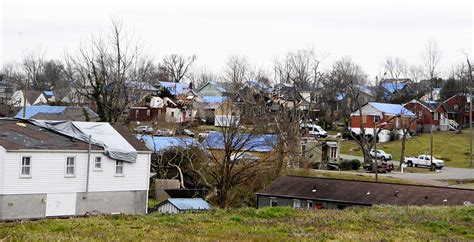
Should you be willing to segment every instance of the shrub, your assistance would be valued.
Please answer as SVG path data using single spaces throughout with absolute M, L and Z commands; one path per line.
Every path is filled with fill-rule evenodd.
M 351 160 L 342 160 L 339 164 L 339 168 L 342 170 L 358 170 L 360 168 L 361 164 L 361 162 L 359 160 L 355 159 Z

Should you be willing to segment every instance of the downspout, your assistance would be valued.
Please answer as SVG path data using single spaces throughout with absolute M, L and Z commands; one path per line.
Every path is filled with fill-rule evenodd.
M 89 135 L 88 146 L 88 158 L 87 167 L 86 184 L 86 192 L 83 198 L 86 199 L 88 196 L 89 188 L 90 170 L 91 151 L 91 135 Z

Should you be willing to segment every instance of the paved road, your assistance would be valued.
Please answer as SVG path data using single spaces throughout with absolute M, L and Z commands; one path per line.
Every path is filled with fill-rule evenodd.
M 434 185 L 441 185 L 446 184 L 438 180 L 459 179 L 465 179 L 474 178 L 474 169 L 464 168 L 457 168 L 445 167 L 441 170 L 438 170 L 434 172 L 420 173 L 407 173 L 393 172 L 386 174 L 381 174 L 379 175 L 394 177 L 402 179 L 424 181 Z M 357 159 L 363 162 L 363 157 L 340 154 L 341 158 L 346 159 Z M 399 165 L 399 161 L 392 161 L 396 167 Z

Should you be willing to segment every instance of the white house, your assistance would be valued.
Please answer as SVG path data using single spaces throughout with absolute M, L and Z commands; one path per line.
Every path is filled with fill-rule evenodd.
M 107 213 L 125 213 L 129 214 L 146 213 L 151 152 L 147 149 L 145 145 L 136 140 L 126 127 L 113 125 L 106 123 L 96 123 L 61 121 L 43 121 L 8 119 L 0 119 L 0 220 L 82 215 L 92 212 Z
M 26 94 L 26 100 L 27 98 L 26 106 L 29 106 L 39 104 L 46 104 L 48 101 L 43 92 L 34 90 L 28 90 Z M 24 94 L 23 90 L 19 90 L 15 92 L 14 92 L 10 99 L 10 100 L 9 104 L 14 106 L 15 107 L 23 107 L 24 105 Z

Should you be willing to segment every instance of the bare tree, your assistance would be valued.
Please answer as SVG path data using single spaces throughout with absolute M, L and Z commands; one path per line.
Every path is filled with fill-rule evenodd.
M 189 70 L 192 65 L 196 60 L 196 55 L 194 55 L 187 57 L 177 54 L 172 54 L 165 56 L 162 61 L 162 66 L 163 64 L 164 69 L 170 77 L 171 81 L 177 83 L 182 81 L 189 74 Z
M 273 124 L 275 133 L 279 136 L 277 146 L 278 153 L 277 160 L 274 172 L 274 177 L 278 176 L 283 168 L 289 166 L 300 167 L 305 165 L 299 163 L 302 154 L 301 147 L 301 122 L 306 123 L 312 115 L 313 110 L 324 100 L 323 96 L 326 94 L 319 89 L 322 87 L 323 77 L 319 67 L 323 58 L 316 53 L 314 49 L 307 49 L 290 52 L 281 58 L 275 60 L 273 69 L 276 82 L 282 84 L 290 84 L 273 94 L 272 101 L 278 107 L 270 113 L 266 115 L 271 119 L 268 122 Z M 302 97 L 300 93 L 303 90 L 309 90 L 310 94 L 308 98 Z M 288 156 L 288 160 L 284 159 Z
M 402 138 L 401 147 L 401 156 L 399 166 L 399 168 L 400 170 L 405 161 L 405 155 L 406 143 L 406 139 L 410 133 L 412 124 L 417 121 L 417 118 L 415 117 L 408 117 L 410 118 L 406 121 L 403 121 L 402 119 L 401 127 L 402 135 L 401 140 Z
M 438 73 L 438 68 L 439 62 L 441 58 L 442 53 L 438 46 L 436 41 L 435 40 L 432 40 L 428 41 L 422 54 L 422 60 L 424 67 L 425 71 L 425 75 L 430 81 L 430 91 L 431 99 L 434 97 L 432 97 L 434 85 L 434 79 L 437 77 Z
M 397 79 L 403 77 L 407 75 L 408 66 L 405 60 L 402 59 L 398 57 L 386 57 L 386 58 L 383 64 L 384 70 L 386 74 L 387 72 L 388 77 Z
M 193 84 L 193 87 L 197 88 L 203 85 L 204 84 L 209 82 L 218 80 L 218 75 L 211 71 L 205 68 L 202 68 L 190 74 L 190 80 Z
M 44 73 L 45 63 L 45 57 L 44 59 L 45 52 L 40 49 L 32 52 L 24 56 L 22 63 L 22 70 L 25 80 L 24 86 L 28 89 L 31 85 L 34 89 L 38 89 L 42 88 L 41 81 L 41 74 Z
M 82 44 L 77 55 L 66 54 L 66 68 L 68 77 L 72 80 L 76 92 L 95 103 L 101 121 L 108 122 L 116 122 L 129 104 L 129 99 L 126 86 L 127 82 L 140 81 L 139 69 L 142 62 L 142 56 L 139 46 L 130 38 L 124 33 L 121 22 L 113 21 L 111 29 L 105 36 L 94 37 L 86 44 Z
M 250 64 L 245 56 L 234 55 L 229 57 L 224 68 L 224 79 L 228 82 L 233 83 L 233 88 L 232 92 L 235 92 L 240 89 L 244 83 L 250 79 Z
M 232 102 L 228 101 L 223 103 L 220 108 L 223 115 L 227 117 L 225 123 L 221 128 L 221 132 L 214 136 L 205 140 L 202 144 L 209 149 L 210 163 L 207 172 L 209 176 L 208 182 L 216 189 L 216 203 L 221 207 L 228 207 L 232 202 L 233 190 L 241 185 L 250 183 L 256 179 L 262 174 L 271 170 L 268 165 L 268 161 L 261 157 L 258 161 L 248 158 L 254 150 L 260 147 L 273 147 L 274 143 L 274 135 L 267 135 L 259 136 L 267 126 L 261 123 L 247 124 L 245 126 L 240 123 L 240 120 L 252 118 L 250 117 L 258 114 L 254 112 L 246 112 L 245 117 L 240 114 L 240 118 L 235 118 L 239 111 Z

